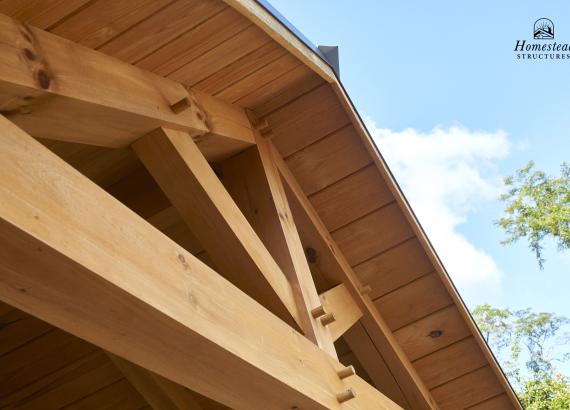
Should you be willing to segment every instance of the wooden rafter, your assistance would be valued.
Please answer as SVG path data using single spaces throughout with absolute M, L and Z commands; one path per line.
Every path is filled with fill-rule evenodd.
M 0 14 L 0 112 L 33 136 L 110 147 L 125 147 L 143 135 L 161 126 L 165 126 L 185 131 L 193 136 L 208 159 L 222 159 L 255 143 L 248 119 L 243 110 L 200 92 L 195 92 L 174 81 L 164 78 L 47 32 L 27 25 Z
M 143 137 L 133 144 L 133 149 L 154 178 L 213 260 L 220 273 L 245 292 L 285 320 L 292 317 L 297 323 L 301 322 L 291 286 L 287 279 L 218 178 L 190 136 L 184 132 L 165 129 L 160 129 Z
M 347 409 L 377 408 L 392 409 L 398 406 L 356 376 L 340 379 L 338 374 L 344 367 L 239 290 L 106 193 L 5 118 L 0 116 L 0 161 L 7 171 L 0 174 L 0 299 L 126 359 L 231 407 L 256 409 L 291 408 L 340 409 L 339 399 L 351 388 L 357 396 L 341 405 Z
M 438 407 L 428 390 L 397 342 L 393 334 L 375 307 L 371 299 L 362 293 L 363 287 L 337 245 L 313 208 L 308 199 L 275 148 L 273 147 L 277 164 L 287 188 L 294 217 L 300 227 L 299 233 L 304 244 L 313 248 L 316 253 L 316 266 L 322 274 L 344 284 L 363 313 L 362 322 L 381 353 L 392 373 L 402 388 L 406 398 L 413 408 L 424 409 L 432 409 Z
M 256 138 L 257 145 L 225 161 L 221 167 L 222 181 L 286 276 L 291 284 L 298 310 L 300 326 L 306 336 L 335 358 L 336 352 L 328 327 L 322 323 L 320 317 L 315 317 L 310 313 L 320 306 L 320 301 L 289 206 L 278 170 L 275 165 L 268 142 L 258 134 Z

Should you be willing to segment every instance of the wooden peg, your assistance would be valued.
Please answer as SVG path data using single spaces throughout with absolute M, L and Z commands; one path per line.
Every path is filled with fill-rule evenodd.
M 321 322 L 323 326 L 326 326 L 334 322 L 336 319 L 333 313 L 326 313 L 325 315 L 320 318 Z
M 187 109 L 191 107 L 192 103 L 190 99 L 187 96 L 175 103 L 170 106 L 171 110 L 175 113 L 178 114 Z
M 337 395 L 337 400 L 339 403 L 343 403 L 351 399 L 355 398 L 355 392 L 352 390 L 354 389 L 348 389 L 338 394 Z
M 353 366 L 351 365 L 352 366 L 348 366 L 341 370 L 337 373 L 339 377 L 341 380 L 353 375 L 355 375 L 355 370 Z
M 362 295 L 367 295 L 371 293 L 372 291 L 372 287 L 369 285 L 365 285 L 367 286 L 363 286 L 360 291 Z
M 319 306 L 311 310 L 312 317 L 316 319 L 325 315 L 327 313 L 322 305 Z

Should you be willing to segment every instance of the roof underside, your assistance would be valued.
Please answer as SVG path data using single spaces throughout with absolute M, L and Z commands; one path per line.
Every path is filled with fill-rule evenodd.
M 244 5 L 239 11 L 218 0 L 65 0 L 56 1 L 0 0 L 0 12 L 58 35 L 253 111 L 272 126 L 274 143 L 362 283 L 372 287 L 370 296 L 420 377 L 441 409 L 509 409 L 517 406 L 511 389 L 474 325 L 466 309 L 337 80 L 320 58 L 300 42 L 297 46 L 283 33 L 288 30 L 276 22 L 252 17 Z M 114 195 L 194 254 L 208 263 L 208 256 L 131 151 L 44 140 L 43 143 L 91 179 Z M 336 344 L 341 361 L 356 365 L 358 372 L 397 403 L 409 408 L 408 401 L 362 324 L 358 323 L 345 337 Z M 337 285 L 314 266 L 315 279 L 320 292 Z M 441 331 L 441 337 L 430 337 L 431 331 Z M 251 2 L 257 13 L 264 13 L 260 6 Z M 351 350 L 348 345 L 361 347 L 357 351 Z M 250 2 L 229 2 L 234 6 Z M 147 198 L 141 207 L 140 195 Z

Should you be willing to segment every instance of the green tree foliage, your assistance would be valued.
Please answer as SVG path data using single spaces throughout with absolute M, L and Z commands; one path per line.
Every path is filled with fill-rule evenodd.
M 509 244 L 517 241 L 522 238 L 526 238 L 531 249 L 535 254 L 541 269 L 543 268 L 544 260 L 542 252 L 544 239 L 549 238 L 553 239 L 560 250 L 570 249 L 570 166 L 566 163 L 561 164 L 561 174 L 558 178 L 549 176 L 542 171 L 533 169 L 535 164 L 531 161 L 512 176 L 505 178 L 504 184 L 509 190 L 499 198 L 506 203 L 503 217 L 496 222 L 506 233 L 506 239 L 501 243 Z
M 566 410 L 570 409 L 570 384 L 569 379 L 560 375 L 556 375 L 555 377 L 551 378 L 530 379 L 526 381 L 519 397 L 522 404 L 526 410 Z
M 550 313 L 536 313 L 528 309 L 515 311 L 493 308 L 487 304 L 476 307 L 473 311 L 473 316 L 484 337 L 499 358 L 525 409 L 530 410 L 555 410 L 570 409 L 570 382 L 567 377 L 563 376 L 557 372 L 556 363 L 565 361 L 570 358 L 568 354 L 560 354 L 560 350 L 568 349 L 569 335 L 564 333 L 564 329 L 570 322 L 567 318 Z M 519 363 L 524 359 L 524 364 Z

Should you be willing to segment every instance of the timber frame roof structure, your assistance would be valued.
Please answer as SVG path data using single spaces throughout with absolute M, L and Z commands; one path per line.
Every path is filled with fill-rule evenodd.
M 522 407 L 479 331 L 329 63 L 260 2 L 247 0 L 0 0 L 0 323 L 0 408 L 52 409 L 397 409 L 502 410 Z

